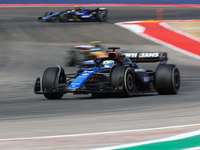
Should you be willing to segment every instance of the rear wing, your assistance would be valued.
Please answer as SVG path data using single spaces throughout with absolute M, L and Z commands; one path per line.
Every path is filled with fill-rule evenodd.
M 167 54 L 166 52 L 135 52 L 133 53 L 124 53 L 126 57 L 128 57 L 131 61 L 135 63 L 140 62 L 159 62 L 164 64 L 166 63 L 168 59 Z

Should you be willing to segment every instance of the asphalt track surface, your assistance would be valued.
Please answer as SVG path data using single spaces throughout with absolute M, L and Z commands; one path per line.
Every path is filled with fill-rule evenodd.
M 51 10 L 54 12 L 58 12 L 67 8 L 57 7 L 51 8 L 34 7 L 32 8 L 0 8 L 0 83 L 1 87 L 0 94 L 0 139 L 15 138 L 32 137 L 89 133 L 150 128 L 199 123 L 200 108 L 200 60 L 188 56 L 143 38 L 115 25 L 116 22 L 144 20 L 156 19 L 156 11 L 157 7 L 109 7 L 109 17 L 108 21 L 104 23 L 96 22 L 80 22 L 60 23 L 38 22 L 35 18 L 45 12 Z M 143 52 L 164 51 L 168 52 L 169 59 L 168 64 L 175 64 L 179 67 L 181 75 L 181 87 L 178 95 L 161 95 L 155 94 L 135 96 L 128 98 L 93 98 L 89 95 L 78 95 L 67 94 L 60 100 L 47 100 L 41 95 L 34 95 L 33 88 L 36 77 L 41 77 L 45 68 L 61 64 L 65 69 L 66 73 L 72 73 L 76 71 L 76 68 L 70 68 L 65 66 L 63 56 L 63 52 L 71 49 L 72 46 L 78 44 L 86 44 L 93 40 L 101 40 L 104 46 L 120 46 L 122 50 L 132 52 L 141 51 Z M 164 7 L 164 20 L 199 19 L 200 8 L 188 8 Z M 157 64 L 140 64 L 145 69 L 149 68 L 154 70 Z M 97 145 L 83 146 L 79 146 L 73 148 L 78 149 L 84 149 L 90 147 L 97 147 Z M 100 142 L 99 147 L 106 145 Z

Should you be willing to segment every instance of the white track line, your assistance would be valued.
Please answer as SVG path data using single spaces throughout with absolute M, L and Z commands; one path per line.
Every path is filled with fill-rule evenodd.
M 17 138 L 16 138 L 0 139 L 0 143 L 2 141 L 10 141 L 19 140 L 17 141 L 22 140 L 27 140 L 42 139 L 56 138 L 71 137 L 85 136 L 96 135 L 109 134 L 118 133 L 133 132 L 147 131 L 154 130 L 168 129 L 175 128 L 189 127 L 196 126 L 200 126 L 200 124 L 189 124 L 191 125 L 186 125 L 172 126 L 164 127 L 152 128 L 142 129 L 130 130 L 114 131 L 105 132 L 91 133 L 77 134 L 65 135 L 49 136 L 33 137 Z
M 150 144 L 154 143 L 163 142 L 169 141 L 182 139 L 198 135 L 200 135 L 200 130 L 197 130 L 197 131 L 186 133 L 170 137 L 161 139 L 154 140 L 142 142 L 137 143 L 127 144 L 115 146 L 101 148 L 91 149 L 92 150 L 111 150 L 123 148 L 132 147 L 146 144 Z M 193 149 L 196 150 L 198 149 Z
M 193 147 L 195 148 L 183 149 L 184 150 L 200 150 L 200 147 Z

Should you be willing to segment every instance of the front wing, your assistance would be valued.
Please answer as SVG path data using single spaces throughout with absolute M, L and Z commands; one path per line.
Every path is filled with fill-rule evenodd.
M 40 78 L 38 77 L 35 82 L 34 91 L 35 94 L 39 94 L 54 93 L 70 93 L 79 94 L 96 93 L 117 93 L 122 91 L 123 89 L 123 85 L 118 86 L 115 88 L 114 88 L 108 85 L 110 84 L 105 82 L 95 83 L 87 83 L 82 86 L 82 87 L 77 89 L 73 88 L 69 88 L 69 84 L 65 83 L 60 83 L 45 91 L 42 91 L 41 89 Z

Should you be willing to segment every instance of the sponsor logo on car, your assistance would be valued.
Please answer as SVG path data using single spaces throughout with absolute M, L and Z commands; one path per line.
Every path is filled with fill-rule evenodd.
M 138 54 L 139 53 L 123 53 L 127 56 L 126 57 L 132 58 L 136 58 Z
M 145 70 L 143 69 L 134 69 L 135 72 L 145 72 Z
M 159 57 L 159 53 L 157 52 L 153 53 L 139 53 L 138 59 L 139 58 L 143 57 L 154 58 Z
M 127 56 L 125 57 L 134 58 L 138 58 L 136 57 L 141 58 L 155 58 L 159 57 L 159 53 L 157 52 L 154 52 L 150 53 L 123 53 Z
M 99 10 L 105 10 L 107 8 L 99 8 Z
M 75 13 L 77 15 L 84 15 L 84 13 L 77 13 L 79 12 Z
M 84 71 L 84 73 L 91 73 L 95 71 L 90 70 L 86 71 L 88 70 Z
M 90 16 L 88 15 L 86 16 L 81 16 L 81 18 L 90 18 Z

